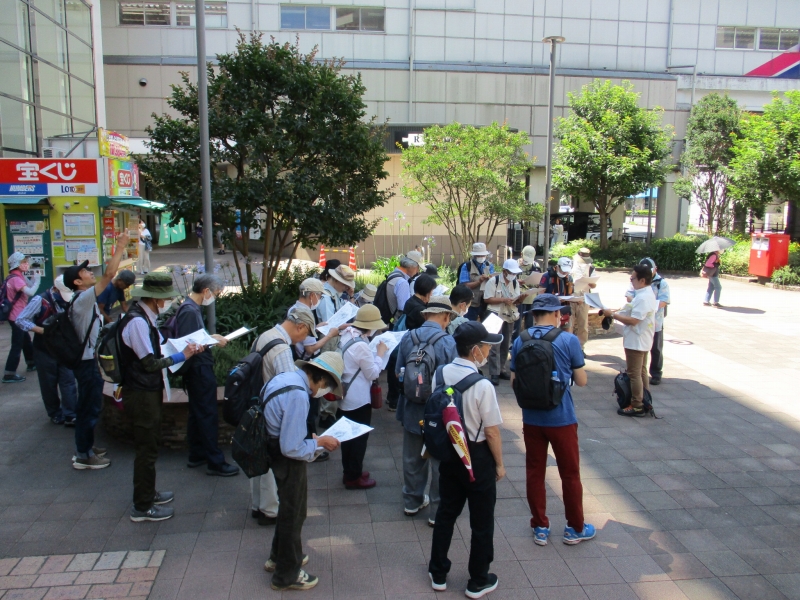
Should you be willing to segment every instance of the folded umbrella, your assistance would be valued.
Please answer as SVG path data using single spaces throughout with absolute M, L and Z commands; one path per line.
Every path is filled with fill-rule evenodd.
M 715 236 L 705 241 L 697 248 L 696 253 L 701 254 L 706 254 L 718 251 L 722 251 L 735 245 L 735 241 L 729 238 L 719 236 Z
M 458 410 L 452 400 L 442 411 L 442 419 L 452 444 L 456 452 L 467 469 L 470 482 L 475 481 L 466 435 L 463 428 L 461 418 Z

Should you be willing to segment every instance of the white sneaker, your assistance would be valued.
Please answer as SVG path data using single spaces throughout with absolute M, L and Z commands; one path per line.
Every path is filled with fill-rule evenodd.
M 426 507 L 430 504 L 430 500 L 428 495 L 425 495 L 423 501 L 421 505 L 415 509 L 404 509 L 405 516 L 411 516 L 415 515 L 422 509 Z
M 276 562 L 269 559 L 264 563 L 264 570 L 268 572 L 274 572 L 276 568 Z M 304 555 L 301 566 L 306 566 L 309 561 L 309 555 Z

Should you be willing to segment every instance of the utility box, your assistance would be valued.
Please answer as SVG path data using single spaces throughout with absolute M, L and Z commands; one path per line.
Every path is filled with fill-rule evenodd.
M 749 267 L 749 273 L 762 277 L 770 278 L 775 270 L 788 264 L 790 236 L 785 234 L 771 233 L 753 233 L 751 237 L 751 245 Z

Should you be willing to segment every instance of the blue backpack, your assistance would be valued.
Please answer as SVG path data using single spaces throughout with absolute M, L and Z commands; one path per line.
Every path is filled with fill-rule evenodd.
M 453 447 L 445 426 L 443 415 L 443 410 L 450 404 L 451 398 L 457 409 L 465 436 L 468 437 L 467 430 L 464 419 L 462 396 L 469 388 L 484 378 L 479 372 L 468 375 L 452 386 L 445 385 L 443 371 L 444 366 L 439 366 L 436 371 L 437 386 L 426 402 L 425 407 L 423 425 L 423 436 L 425 447 L 430 456 L 442 462 L 460 462 L 461 460 Z M 476 434 L 476 440 L 482 427 L 482 422 Z

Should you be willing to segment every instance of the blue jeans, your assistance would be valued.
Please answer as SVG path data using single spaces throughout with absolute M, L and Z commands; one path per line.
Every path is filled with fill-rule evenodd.
M 719 301 L 721 290 L 721 283 L 718 276 L 710 277 L 706 294 L 704 302 L 708 303 L 711 301 L 712 293 L 713 292 L 714 299 L 714 303 L 718 303 Z
M 10 375 L 15 374 L 20 361 L 21 354 L 24 354 L 25 360 L 29 366 L 33 365 L 33 349 L 30 334 L 19 328 L 14 322 L 8 321 L 11 328 L 11 346 L 9 351 L 5 368 L 5 374 Z
M 94 444 L 94 429 L 97 423 L 102 406 L 103 382 L 95 360 L 82 360 L 78 367 L 73 371 L 78 385 L 78 397 L 76 411 L 75 441 L 78 458 L 88 458 L 92 453 L 92 448 Z
M 77 393 L 77 388 L 75 376 L 71 370 L 62 365 L 45 350 L 34 345 L 34 361 L 36 365 L 42 399 L 49 418 L 62 417 L 72 419 L 76 417 Z

